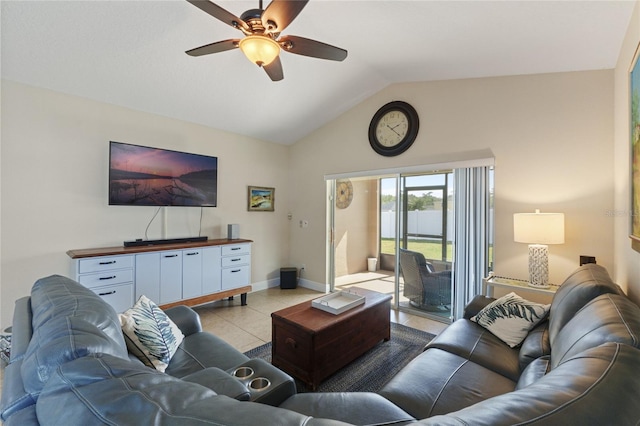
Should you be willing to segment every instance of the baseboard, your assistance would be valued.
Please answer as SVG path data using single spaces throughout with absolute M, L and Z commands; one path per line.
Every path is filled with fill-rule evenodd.
M 329 292 L 329 284 L 323 284 L 302 278 L 298 282 L 298 286 L 310 289 L 324 294 Z M 268 289 L 269 288 L 278 287 L 280 284 L 280 278 L 274 278 L 266 281 L 256 282 L 251 283 L 252 288 L 252 292 L 255 292 Z
M 307 288 L 324 294 L 329 292 L 329 284 L 324 284 L 316 282 L 302 278 L 302 279 L 299 280 L 298 285 L 301 287 Z
M 251 283 L 252 288 L 252 292 L 254 292 L 268 289 L 269 288 L 278 287 L 280 282 L 279 278 L 274 278 L 266 281 L 257 282 Z

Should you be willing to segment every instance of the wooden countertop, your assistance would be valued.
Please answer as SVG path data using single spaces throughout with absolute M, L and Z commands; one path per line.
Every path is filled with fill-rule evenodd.
M 225 245 L 248 243 L 254 242 L 252 240 L 240 239 L 228 239 L 210 239 L 206 241 L 182 243 L 166 244 L 126 247 L 122 246 L 98 248 L 79 249 L 67 250 L 67 255 L 73 259 L 112 255 L 123 255 L 168 250 L 175 250 L 201 247 Z

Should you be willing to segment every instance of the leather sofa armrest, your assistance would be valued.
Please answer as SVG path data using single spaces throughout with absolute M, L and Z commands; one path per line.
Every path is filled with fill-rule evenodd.
M 182 380 L 199 384 L 208 388 L 220 395 L 225 395 L 238 400 L 245 401 L 250 400 L 250 391 L 242 382 L 226 372 L 216 367 L 210 367 L 182 377 Z
M 22 361 L 17 361 L 5 367 L 3 382 L 3 389 L 1 399 L 1 403 L 2 407 L 0 413 L 0 418 L 5 421 L 16 413 L 30 406 L 35 405 L 36 401 L 31 395 L 25 391 L 21 373 Z
M 12 327 L 11 348 L 10 363 L 23 358 L 26 352 L 32 336 L 32 327 L 31 323 L 32 319 L 32 314 L 30 301 L 30 297 L 27 296 L 16 300 L 15 304 Z
M 496 300 L 496 299 L 482 295 L 478 295 L 473 298 L 470 303 L 466 305 L 464 310 L 463 317 L 464 318 L 469 320 L 474 316 L 482 309 L 490 303 Z
M 164 311 L 171 320 L 175 323 L 185 336 L 191 335 L 202 331 L 202 327 L 199 315 L 192 309 L 184 305 L 180 305 L 164 310 Z

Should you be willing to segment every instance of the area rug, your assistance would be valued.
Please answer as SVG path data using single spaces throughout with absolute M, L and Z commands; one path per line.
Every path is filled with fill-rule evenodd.
M 389 341 L 380 343 L 360 357 L 322 382 L 318 387 L 317 392 L 376 392 L 410 361 L 422 352 L 426 344 L 433 339 L 436 335 L 395 323 L 391 323 L 391 337 Z M 261 358 L 271 363 L 271 343 L 269 342 L 244 353 L 251 358 Z M 311 391 L 302 381 L 296 380 L 297 389 L 299 393 Z

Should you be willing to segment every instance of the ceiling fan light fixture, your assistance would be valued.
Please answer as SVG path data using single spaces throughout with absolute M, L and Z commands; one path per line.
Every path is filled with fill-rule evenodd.
M 261 67 L 268 65 L 278 57 L 280 51 L 280 47 L 277 42 L 268 36 L 254 35 L 249 35 L 239 41 L 239 47 L 249 60 Z

